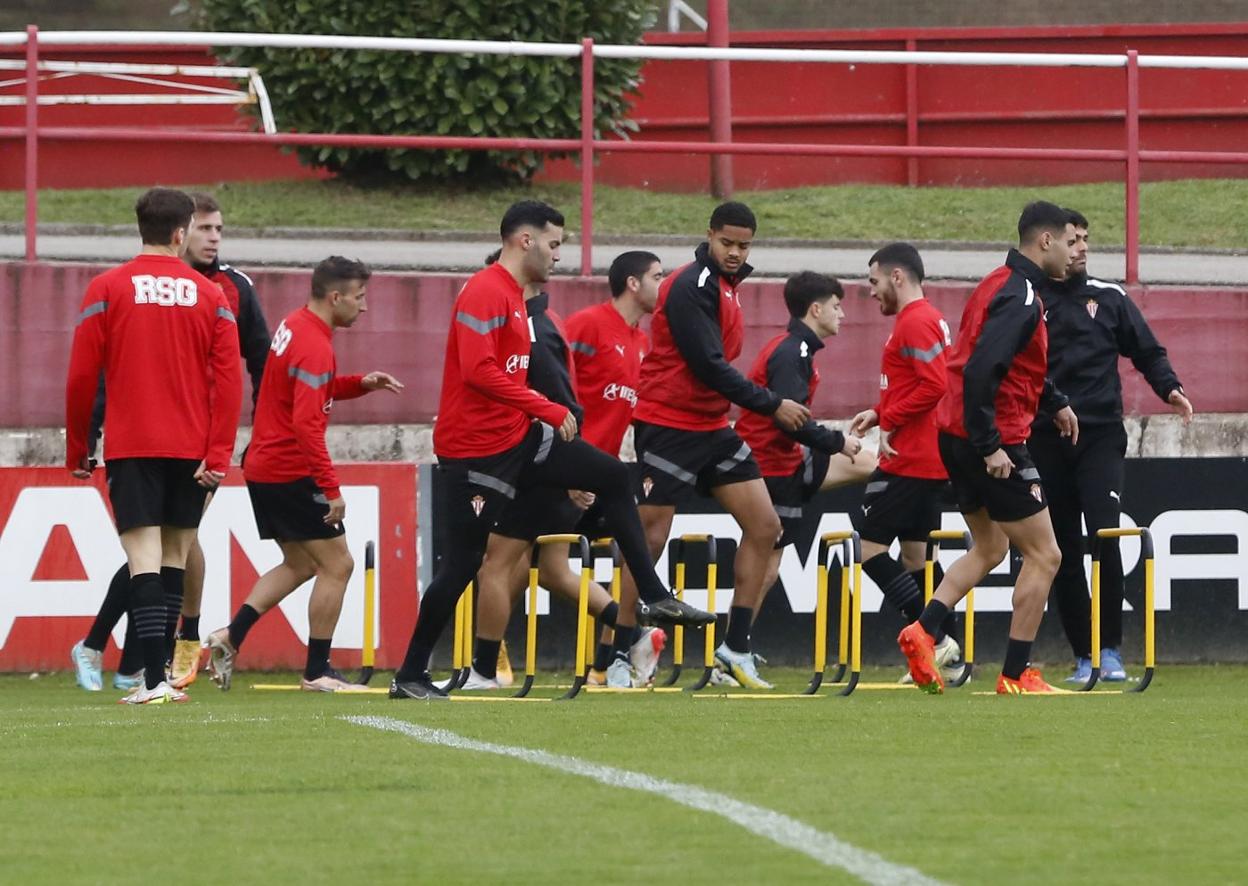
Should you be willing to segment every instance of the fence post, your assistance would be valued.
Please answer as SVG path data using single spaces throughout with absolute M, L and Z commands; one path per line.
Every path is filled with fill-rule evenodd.
M 708 88 L 710 131 L 711 142 L 728 143 L 732 141 L 730 66 L 728 60 L 717 60 L 708 62 Z M 708 0 L 707 11 L 707 46 L 727 48 L 729 44 L 729 29 L 728 0 Z M 734 190 L 732 156 L 727 154 L 716 154 L 711 156 L 711 188 L 713 196 L 722 199 L 730 198 Z
M 1140 107 L 1138 50 L 1128 50 L 1126 70 L 1126 146 L 1125 225 L 1126 285 L 1133 285 L 1139 283 L 1139 220 L 1140 160 L 1139 117 Z
M 582 42 L 581 149 L 581 256 L 580 275 L 586 277 L 592 274 L 593 219 L 594 199 L 594 62 L 592 38 L 584 38 Z
M 906 143 L 908 147 L 918 146 L 918 95 L 917 66 L 913 63 L 905 65 Z M 907 183 L 910 188 L 918 185 L 918 157 L 909 157 L 907 163 Z M 918 42 L 913 38 L 908 38 L 905 47 L 907 52 L 916 52 Z
M 37 259 L 38 198 L 37 191 L 38 155 L 38 28 L 35 24 L 27 26 L 26 65 L 25 167 L 24 174 L 25 200 L 25 260 L 32 263 Z

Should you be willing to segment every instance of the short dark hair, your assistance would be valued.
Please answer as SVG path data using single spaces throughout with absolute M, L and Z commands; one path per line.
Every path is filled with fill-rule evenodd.
M 194 192 L 189 195 L 194 202 L 194 214 L 210 214 L 216 212 L 221 212 L 221 206 L 214 196 L 203 192 Z
M 523 226 L 531 226 L 540 230 L 549 225 L 563 227 L 565 223 L 564 217 L 560 212 L 544 202 L 533 200 L 523 200 L 512 204 L 505 213 L 500 224 L 500 237 L 505 240 Z
M 338 288 L 342 283 L 353 280 L 363 282 L 367 281 L 371 276 L 371 271 L 363 262 L 341 256 L 333 255 L 319 262 L 313 270 L 312 279 L 312 298 L 318 300 L 326 298 L 328 294 Z
M 827 300 L 832 297 L 843 298 L 844 292 L 842 285 L 836 278 L 812 271 L 802 271 L 788 278 L 784 288 L 784 300 L 791 316 L 799 319 L 805 316 L 811 304 Z
M 1018 227 L 1019 243 L 1030 243 L 1043 231 L 1062 232 L 1070 221 L 1069 211 L 1047 201 L 1034 201 L 1025 206 L 1019 218 Z
M 660 262 L 659 256 L 647 251 L 629 251 L 621 254 L 614 259 L 608 272 L 608 279 L 611 293 L 613 298 L 617 298 L 626 291 L 628 278 L 634 277 L 640 280 L 653 265 Z
M 484 265 L 487 267 L 493 265 L 501 258 L 501 248 L 495 250 L 484 258 Z
M 1089 229 L 1090 225 L 1088 220 L 1082 213 L 1077 210 L 1068 208 L 1066 211 L 1068 215 L 1068 219 L 1069 223 L 1078 228 Z
M 878 263 L 881 270 L 896 268 L 901 268 L 916 283 L 922 283 L 925 277 L 925 271 L 922 259 L 918 251 L 913 245 L 903 242 L 895 242 L 882 247 L 873 254 L 868 263 L 868 267 Z
M 730 201 L 721 204 L 715 208 L 710 217 L 709 226 L 710 230 L 719 230 L 728 225 L 750 229 L 753 233 L 757 231 L 757 224 L 755 216 L 748 206 L 741 202 Z
M 170 245 L 177 228 L 187 228 L 194 213 L 194 202 L 190 196 L 179 190 L 158 187 L 150 189 L 137 199 L 135 208 L 141 240 L 146 245 Z

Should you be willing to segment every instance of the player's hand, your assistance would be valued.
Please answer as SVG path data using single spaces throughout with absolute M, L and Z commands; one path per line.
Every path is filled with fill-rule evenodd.
M 575 415 L 569 410 L 566 415 L 558 430 L 562 441 L 569 442 L 577 436 L 578 426 Z
M 386 390 L 396 394 L 403 390 L 405 386 L 390 374 L 378 371 L 374 371 L 364 376 L 361 380 L 361 386 L 368 391 Z
M 79 462 L 79 466 L 71 471 L 72 476 L 78 479 L 89 479 L 98 463 L 96 459 L 84 455 Z
M 783 399 L 773 416 L 777 424 L 783 429 L 789 431 L 795 431 L 802 427 L 811 417 L 811 411 L 805 406 L 790 399 Z
M 998 479 L 1006 479 L 1015 466 L 1004 449 L 999 448 L 984 459 L 988 475 Z
M 865 433 L 878 424 L 878 415 L 875 409 L 867 409 L 855 415 L 851 421 L 849 430 L 851 434 L 857 437 L 862 437 Z
M 1078 420 L 1073 410 L 1068 405 L 1057 412 L 1054 418 L 1054 423 L 1057 426 L 1062 437 L 1070 437 L 1072 446 L 1077 444 L 1079 433 Z
M 568 495 L 570 499 L 579 509 L 586 510 L 594 504 L 596 497 L 594 493 L 581 490 L 568 490 Z
M 1191 403 L 1181 390 L 1176 389 L 1167 396 L 1167 401 L 1172 407 L 1173 411 L 1181 417 L 1185 426 L 1190 424 L 1194 413 L 1193 407 Z
M 862 442 L 856 437 L 850 436 L 845 438 L 845 442 L 841 452 L 850 459 L 851 463 L 854 462 L 854 457 L 862 450 Z
M 333 526 L 342 522 L 345 516 L 346 507 L 344 498 L 340 495 L 339 497 L 328 501 L 329 509 L 323 520 L 327 525 Z
M 887 431 L 881 429 L 879 436 L 879 453 L 884 456 L 891 457 L 896 457 L 899 453 L 890 445 L 890 437 L 895 432 L 891 430 Z
M 203 487 L 214 491 L 224 479 L 225 473 L 211 470 L 207 468 L 205 462 L 202 460 L 194 474 L 194 479 Z

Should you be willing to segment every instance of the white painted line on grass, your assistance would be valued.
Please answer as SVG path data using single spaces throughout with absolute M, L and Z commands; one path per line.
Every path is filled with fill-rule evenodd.
M 756 835 L 803 854 L 829 867 L 845 870 L 868 883 L 883 886 L 939 886 L 940 882 L 911 867 L 893 863 L 874 853 L 854 846 L 830 834 L 776 811 L 744 802 L 714 791 L 550 752 L 471 739 L 446 730 L 430 728 L 394 718 L 375 716 L 343 716 L 344 720 L 362 726 L 403 734 L 422 743 L 513 758 L 568 774 L 584 777 L 612 787 L 622 787 L 657 795 L 689 808 L 718 815 Z

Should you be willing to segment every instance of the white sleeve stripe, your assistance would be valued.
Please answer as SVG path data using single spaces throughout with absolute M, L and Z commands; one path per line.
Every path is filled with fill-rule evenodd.
M 1088 277 L 1085 281 L 1096 288 L 1116 290 L 1125 297 L 1126 293 L 1122 286 L 1111 282 L 1098 280 L 1098 279 Z

